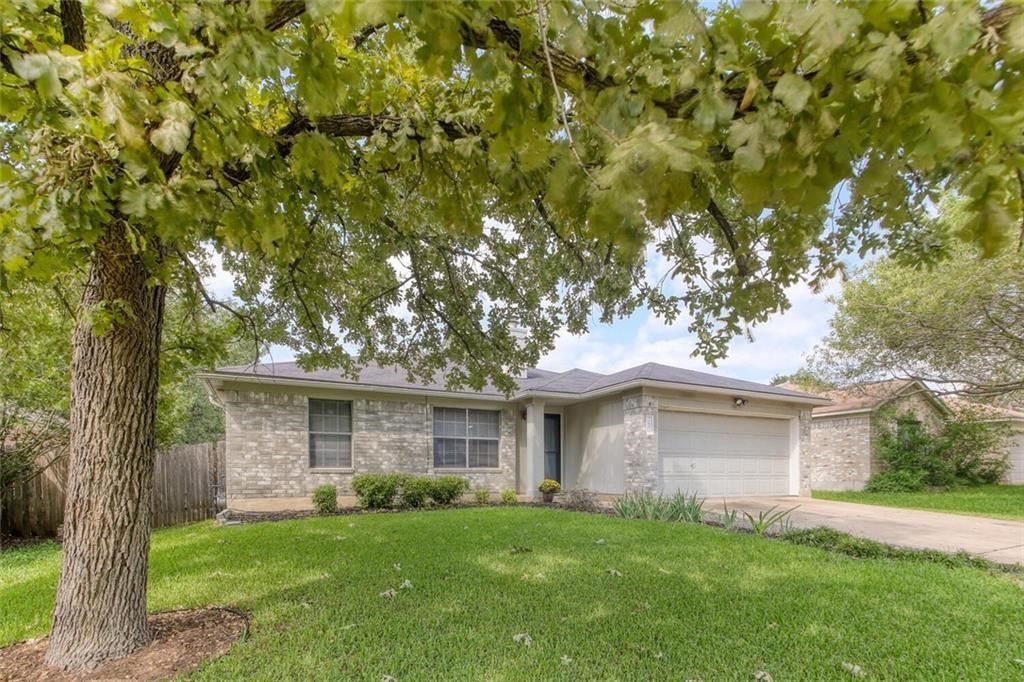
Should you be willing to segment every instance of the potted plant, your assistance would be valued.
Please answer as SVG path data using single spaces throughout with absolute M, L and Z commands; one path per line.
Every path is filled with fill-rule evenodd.
M 551 479 L 544 479 L 537 488 L 542 494 L 543 503 L 553 503 L 554 494 L 560 492 L 561 487 L 558 481 Z

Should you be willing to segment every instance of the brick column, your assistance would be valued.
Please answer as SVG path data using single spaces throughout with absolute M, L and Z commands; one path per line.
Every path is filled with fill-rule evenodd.
M 812 423 L 810 410 L 802 410 L 799 415 L 798 423 L 799 451 L 799 462 L 800 466 L 799 477 L 799 495 L 810 496 L 814 453 L 812 452 L 811 435 Z
M 658 435 L 658 398 L 646 395 L 636 394 L 623 398 L 624 426 L 624 488 L 625 492 L 658 491 L 659 486 Z

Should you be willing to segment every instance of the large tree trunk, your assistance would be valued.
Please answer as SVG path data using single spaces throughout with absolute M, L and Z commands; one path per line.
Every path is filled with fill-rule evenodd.
M 164 287 L 149 285 L 147 267 L 129 246 L 125 224 L 116 220 L 97 242 L 73 340 L 71 442 L 64 523 L 63 560 L 46 663 L 64 669 L 89 668 L 133 652 L 152 639 L 146 616 L 147 568 L 160 339 L 164 302 Z M 113 314 L 113 325 L 106 332 L 90 323 L 90 316 Z

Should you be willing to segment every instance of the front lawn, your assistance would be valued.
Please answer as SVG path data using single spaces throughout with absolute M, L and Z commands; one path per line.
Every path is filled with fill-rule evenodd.
M 198 679 L 312 679 L 415 680 L 662 679 L 749 680 L 761 670 L 777 679 L 852 679 L 843 663 L 859 665 L 870 679 L 1020 679 L 1024 669 L 1024 595 L 1018 577 L 922 563 L 856 559 L 698 525 L 625 520 L 536 508 L 491 508 L 332 517 L 228 527 L 205 523 L 154 532 L 149 606 L 153 611 L 213 604 L 233 604 L 251 613 L 250 637 L 193 676 Z M 50 544 L 0 552 L 0 645 L 43 634 L 48 630 L 58 569 L 59 547 Z
M 950 491 L 906 493 L 878 493 L 835 491 L 812 491 L 813 498 L 898 507 L 938 511 L 987 517 L 1024 520 L 1024 486 L 998 485 L 986 485 L 982 486 L 958 488 Z

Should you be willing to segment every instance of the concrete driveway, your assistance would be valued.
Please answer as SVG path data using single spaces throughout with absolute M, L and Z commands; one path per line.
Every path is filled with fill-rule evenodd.
M 777 506 L 780 510 L 798 507 L 790 516 L 792 525 L 801 528 L 826 526 L 855 535 L 898 546 L 955 552 L 961 550 L 996 562 L 1024 564 L 1024 522 L 834 501 L 792 496 L 771 497 L 731 498 L 727 500 L 730 509 L 744 510 L 753 514 Z M 713 512 L 721 510 L 721 500 L 708 499 L 704 508 Z

